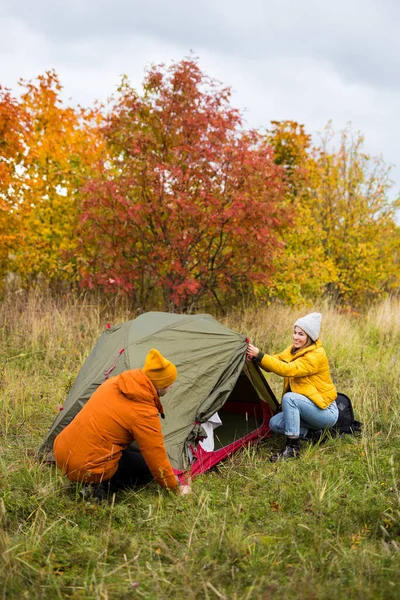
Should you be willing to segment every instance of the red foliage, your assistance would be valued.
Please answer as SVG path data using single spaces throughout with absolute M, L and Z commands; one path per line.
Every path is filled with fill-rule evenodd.
M 206 293 L 220 300 L 223 295 L 247 292 L 257 284 L 268 284 L 273 255 L 279 246 L 278 229 L 289 217 L 282 203 L 282 169 L 274 164 L 271 151 L 257 132 L 242 132 L 240 113 L 229 105 L 230 91 L 204 75 L 193 60 L 185 60 L 167 69 L 156 66 L 149 71 L 144 83 L 144 92 L 141 97 L 123 80 L 118 101 L 112 105 L 105 130 L 110 156 L 98 176 L 87 185 L 79 233 L 85 258 L 82 267 L 83 282 L 88 286 L 100 285 L 106 290 L 119 290 L 130 294 L 142 308 L 161 291 L 166 309 L 186 309 Z

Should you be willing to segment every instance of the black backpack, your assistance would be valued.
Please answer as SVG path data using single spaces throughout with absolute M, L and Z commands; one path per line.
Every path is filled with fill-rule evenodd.
M 325 430 L 309 430 L 307 437 L 311 439 L 315 443 L 325 438 L 326 440 L 326 433 L 329 433 L 331 437 L 338 437 L 347 434 L 359 434 L 362 430 L 363 424 L 355 419 L 351 401 L 348 396 L 342 393 L 338 393 L 336 400 L 339 412 L 338 419 L 334 426 Z

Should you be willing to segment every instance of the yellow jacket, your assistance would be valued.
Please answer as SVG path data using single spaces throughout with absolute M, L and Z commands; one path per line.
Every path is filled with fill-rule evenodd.
M 304 349 L 299 351 L 295 354 L 291 354 L 291 346 L 287 348 L 282 352 L 276 355 L 268 355 L 266 354 L 262 357 L 260 365 L 265 370 L 284 377 L 283 395 L 289 390 L 307 397 L 321 409 L 327 408 L 337 397 L 337 391 L 331 379 L 328 361 L 325 351 L 319 338 L 317 341 Z

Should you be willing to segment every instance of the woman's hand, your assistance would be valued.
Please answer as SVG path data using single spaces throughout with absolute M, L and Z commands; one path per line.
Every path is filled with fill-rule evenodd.
M 247 360 L 251 360 L 251 359 L 256 357 L 259 353 L 259 349 L 255 346 L 250 343 L 248 343 L 246 354 L 246 356 Z

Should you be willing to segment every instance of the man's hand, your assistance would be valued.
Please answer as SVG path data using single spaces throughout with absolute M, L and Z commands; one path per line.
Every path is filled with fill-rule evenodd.
M 184 484 L 186 485 L 180 485 L 179 488 L 179 493 L 181 496 L 190 494 L 192 490 L 190 485 Z

